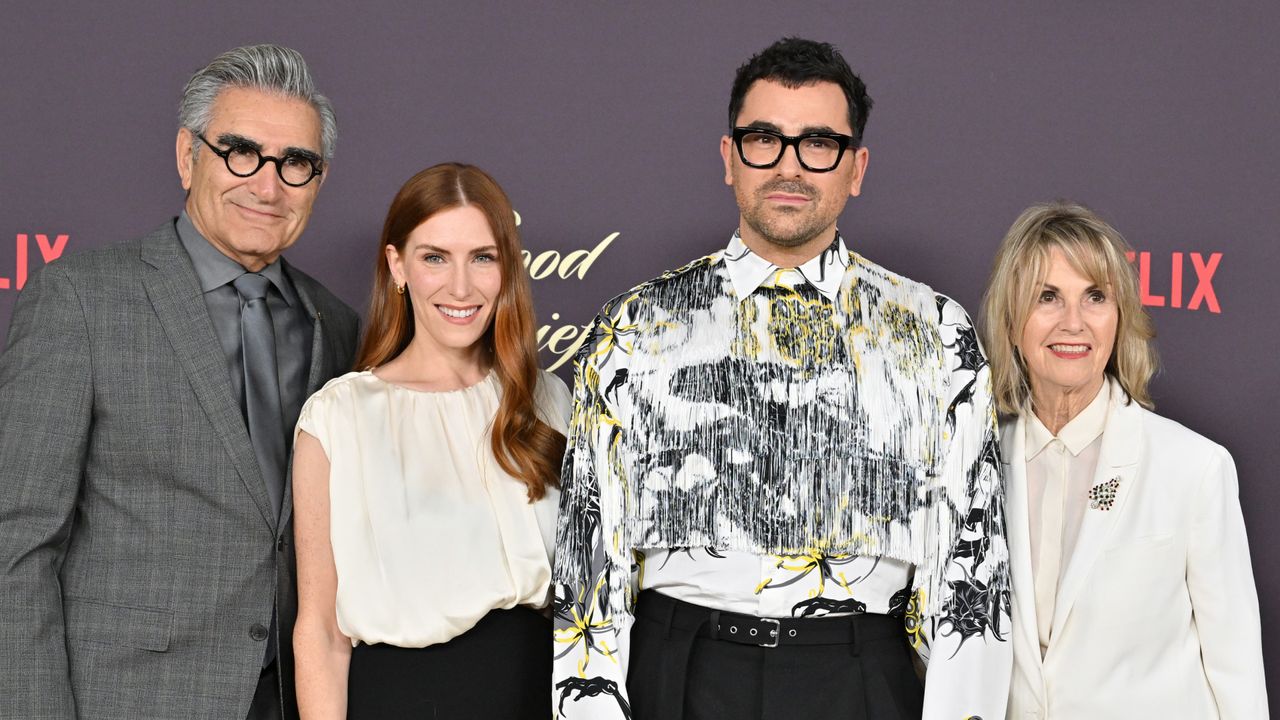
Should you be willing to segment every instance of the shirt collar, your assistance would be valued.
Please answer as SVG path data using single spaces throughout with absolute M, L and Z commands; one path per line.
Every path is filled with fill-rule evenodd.
M 739 232 L 735 231 L 724 253 L 727 270 L 736 295 L 740 300 L 748 297 L 769 280 L 780 267 L 753 252 L 742 240 Z M 825 297 L 834 302 L 838 295 L 849 260 L 849 253 L 838 231 L 831 244 L 818 255 L 795 269 Z
M 199 231 L 184 209 L 176 221 L 176 230 L 180 241 L 190 257 L 201 286 L 202 293 L 206 293 L 232 283 L 237 278 L 246 273 L 246 269 L 213 246 Z M 272 282 L 288 305 L 293 306 L 297 296 L 284 274 L 282 262 L 279 258 L 258 272 Z
M 1061 429 L 1056 437 L 1050 432 L 1033 412 L 1027 409 L 1025 456 L 1026 460 L 1030 460 L 1040 453 L 1055 439 L 1060 440 L 1073 456 L 1079 455 L 1084 449 L 1101 435 L 1105 429 L 1110 393 L 1110 383 L 1104 382 L 1101 388 L 1089 405 Z

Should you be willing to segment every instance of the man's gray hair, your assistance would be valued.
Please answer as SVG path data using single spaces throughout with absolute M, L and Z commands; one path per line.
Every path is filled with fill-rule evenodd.
M 316 91 L 304 58 L 296 50 L 271 44 L 263 44 L 236 48 L 221 54 L 192 77 L 185 86 L 179 108 L 180 126 L 194 133 L 205 134 L 211 119 L 212 107 L 220 92 L 230 87 L 253 89 L 299 99 L 308 103 L 319 115 L 322 127 L 321 150 L 326 164 L 333 158 L 336 140 L 336 118 L 329 100 Z M 198 153 L 199 143 L 193 143 L 193 153 Z

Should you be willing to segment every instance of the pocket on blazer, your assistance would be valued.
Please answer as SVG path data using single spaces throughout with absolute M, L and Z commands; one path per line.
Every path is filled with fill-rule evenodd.
M 167 610 L 152 608 L 126 606 L 86 599 L 66 598 L 64 602 L 65 623 L 68 640 L 128 647 L 157 652 L 168 651 L 174 622 L 174 612 Z
M 1118 609 L 1154 603 L 1164 608 L 1184 595 L 1185 562 L 1178 552 L 1174 533 L 1162 533 L 1123 539 L 1106 547 L 1090 579 L 1088 599 L 1077 598 L 1077 606 L 1097 604 L 1087 616 L 1097 618 L 1100 626 L 1111 628 L 1129 639 L 1150 629 L 1142 623 L 1135 623 L 1133 614 Z

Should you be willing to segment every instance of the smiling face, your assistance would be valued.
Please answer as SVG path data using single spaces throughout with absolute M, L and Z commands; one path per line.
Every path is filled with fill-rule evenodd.
M 1092 400 L 1104 382 L 1104 373 L 1114 348 L 1119 316 L 1117 304 L 1110 295 L 1110 288 L 1101 288 L 1074 268 L 1059 248 L 1053 248 L 1048 259 L 1048 271 L 1024 326 L 1017 348 L 1025 361 L 1034 407 L 1047 409 L 1061 407 L 1063 399 L 1070 398 L 1072 406 Z
M 426 343 L 424 349 L 432 353 L 450 354 L 459 351 L 473 352 L 489 327 L 502 284 L 497 243 L 484 212 L 473 206 L 465 205 L 448 209 L 431 216 L 409 233 L 402 253 L 390 244 L 385 249 L 388 266 L 397 285 L 405 286 L 413 309 L 415 328 L 414 342 Z
M 809 172 L 800 165 L 794 147 L 788 148 L 774 168 L 751 168 L 742 162 L 730 136 L 721 139 L 726 184 L 732 185 L 740 211 L 740 232 L 745 245 L 767 259 L 783 257 L 790 261 L 815 256 L 833 240 L 836 221 L 848 198 L 859 194 L 868 159 L 866 148 L 848 149 L 834 170 L 822 173 Z M 848 104 L 841 88 L 833 82 L 820 82 L 791 89 L 772 80 L 758 80 L 749 87 L 736 120 L 736 126 L 756 127 L 794 136 L 812 132 L 831 132 L 851 135 Z
M 221 252 L 253 272 L 271 263 L 300 236 L 310 215 L 324 175 L 299 188 L 283 184 L 273 163 L 264 164 L 253 176 L 242 178 L 232 174 L 221 159 L 185 128 L 179 131 L 176 150 L 178 168 L 183 188 L 189 191 L 185 209 L 200 233 Z M 234 87 L 223 90 L 214 102 L 204 138 L 222 150 L 245 141 L 256 146 L 262 154 L 279 157 L 298 152 L 320 155 L 321 125 L 317 112 L 306 102 L 256 90 Z M 193 157 L 193 145 L 200 145 L 198 156 Z

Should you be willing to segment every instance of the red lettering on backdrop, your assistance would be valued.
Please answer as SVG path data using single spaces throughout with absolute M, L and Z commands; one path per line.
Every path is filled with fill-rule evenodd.
M 12 288 L 20 290 L 24 287 L 30 271 L 29 252 L 29 235 L 25 233 L 20 233 L 15 235 L 15 263 L 13 281 L 6 277 L 0 277 L 0 290 L 7 290 Z M 34 235 L 40 253 L 45 265 L 61 256 L 65 249 L 69 239 L 69 234 L 57 234 L 51 242 L 49 234 L 39 233 Z
M 1210 313 L 1220 314 L 1221 310 L 1213 284 L 1213 277 L 1221 261 L 1223 252 L 1208 253 L 1208 259 L 1200 253 L 1171 252 L 1170 258 L 1168 307 L 1183 308 L 1184 258 L 1189 255 L 1196 278 L 1196 288 L 1185 308 L 1191 310 L 1199 310 L 1203 304 Z M 1153 271 L 1150 252 L 1130 252 L 1126 253 L 1129 261 L 1137 264 L 1139 280 L 1140 301 L 1144 306 L 1161 307 L 1166 306 L 1166 296 L 1153 294 L 1152 290 L 1153 278 L 1157 273 Z
M 1150 269 L 1150 253 L 1146 252 L 1140 252 L 1139 259 L 1140 301 L 1144 306 L 1161 307 L 1165 305 L 1165 297 L 1151 294 L 1150 289 L 1151 272 Z
M 25 234 L 18 234 L 16 244 L 16 288 L 20 290 L 23 288 L 26 282 L 28 273 L 28 236 Z
M 1179 252 L 1172 253 L 1171 272 L 1172 270 L 1170 296 L 1170 306 L 1176 308 L 1182 307 L 1182 258 L 1183 254 Z
M 65 248 L 69 238 L 68 234 L 60 234 L 56 236 L 54 242 L 50 243 L 48 235 L 40 233 L 36 235 L 37 243 L 40 249 L 44 263 L 46 264 L 60 257 Z
M 1191 259 L 1197 278 L 1197 287 L 1188 305 L 1188 309 L 1194 310 L 1198 308 L 1201 298 L 1205 301 L 1210 312 L 1215 313 L 1221 312 L 1212 284 L 1212 277 L 1221 261 L 1222 253 L 1211 253 L 1207 264 L 1199 253 L 1191 253 Z

